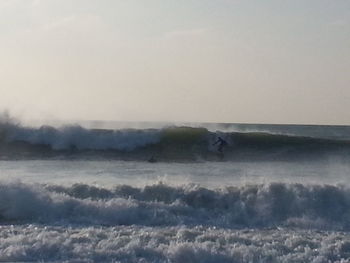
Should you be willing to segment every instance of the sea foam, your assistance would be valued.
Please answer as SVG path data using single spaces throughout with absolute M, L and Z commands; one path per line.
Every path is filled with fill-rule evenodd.
M 113 226 L 124 225 L 154 226 L 203 225 L 233 229 L 238 228 L 295 227 L 312 229 L 349 230 L 350 226 L 350 190 L 343 186 L 319 185 L 309 185 L 276 183 L 260 185 L 250 185 L 213 190 L 191 185 L 174 187 L 163 184 L 159 184 L 138 188 L 126 185 L 116 186 L 113 190 L 80 184 L 68 187 L 49 185 L 31 185 L 20 183 L 1 183 L 0 188 L 0 217 L 2 223 L 14 223 L 76 224 Z
M 298 263 L 309 262 L 331 262 L 346 263 L 350 262 L 350 243 L 349 234 L 340 232 L 291 230 L 286 229 L 244 230 L 234 230 L 199 226 L 192 228 L 181 226 L 165 228 L 161 227 L 120 226 L 116 227 L 77 227 L 73 226 L 65 228 L 58 226 L 45 226 L 33 224 L 27 225 L 9 225 L 0 227 L 0 261 L 51 262 L 101 262 L 144 263 L 150 262 L 197 263 L 232 262 L 243 263 L 280 262 L 285 263 L 294 262 Z

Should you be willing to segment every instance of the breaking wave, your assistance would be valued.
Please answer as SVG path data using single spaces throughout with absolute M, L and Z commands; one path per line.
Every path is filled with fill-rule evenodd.
M 192 185 L 174 187 L 161 183 L 140 188 L 136 188 L 128 185 L 120 185 L 112 189 L 101 188 L 83 184 L 77 184 L 69 187 L 50 185 L 31 185 L 20 183 L 0 183 L 0 222 L 15 224 L 31 223 L 56 224 L 65 224 L 116 226 L 122 225 L 157 226 L 194 226 L 199 225 L 232 229 L 250 228 L 293 227 L 312 229 L 333 230 L 350 230 L 350 189 L 342 186 L 320 185 L 310 185 L 274 183 L 263 185 L 250 185 L 213 190 Z
M 6 134 L 6 141 L 11 142 L 21 141 L 36 145 L 46 145 L 55 150 L 60 150 L 69 149 L 73 146 L 79 150 L 90 149 L 99 150 L 112 149 L 130 151 L 148 144 L 156 143 L 159 139 L 159 131 L 153 130 L 92 130 L 86 129 L 77 125 L 75 126 L 66 126 L 58 129 L 48 126 L 43 126 L 39 128 L 30 128 L 13 126 L 7 127 Z
M 171 127 L 159 129 L 127 129 L 117 130 L 95 129 L 87 129 L 80 126 L 67 126 L 60 128 L 56 128 L 49 126 L 43 126 L 39 128 L 30 128 L 8 122 L 0 122 L 0 150 L 1 158 L 44 158 L 69 155 L 70 159 L 72 154 L 78 157 L 89 157 L 129 159 L 134 160 L 139 159 L 146 160 L 152 156 L 161 161 L 176 161 L 217 160 L 220 153 L 215 142 L 221 136 L 228 144 L 222 149 L 226 160 L 257 159 L 277 159 L 314 156 L 320 156 L 335 152 L 350 153 L 350 141 L 296 136 L 255 132 L 212 132 L 204 128 L 182 127 Z

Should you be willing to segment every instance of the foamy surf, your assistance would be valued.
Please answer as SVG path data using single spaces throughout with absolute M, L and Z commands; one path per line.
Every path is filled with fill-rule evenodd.
M 265 185 L 251 185 L 213 190 L 202 187 L 188 186 L 174 187 L 163 184 L 159 184 L 138 188 L 127 185 L 119 185 L 112 190 L 81 184 L 77 184 L 70 187 L 47 185 L 31 185 L 20 183 L 0 184 L 0 210 L 1 222 L 8 224 L 26 223 L 35 224 L 72 224 L 98 226 L 138 225 L 143 226 L 177 226 L 181 225 L 192 226 L 201 225 L 233 229 L 250 228 L 293 227 L 328 230 L 350 230 L 350 191 L 348 187 L 325 185 L 310 185 L 274 183 Z
M 255 185 L 213 190 L 195 186 L 174 187 L 162 184 L 157 184 L 139 188 L 121 184 L 111 189 L 101 188 L 84 184 L 78 184 L 68 187 L 53 185 L 35 185 L 19 183 L 0 183 L 0 201 L 1 220 L 0 233 L 0 261 L 53 262 L 210 262 L 349 262 L 350 252 L 349 226 L 350 204 L 350 188 L 325 185 L 315 185 L 309 186 L 281 184 Z
M 338 127 L 327 132 L 314 127 L 281 127 L 257 126 L 250 130 L 233 130 L 226 126 L 218 131 L 207 127 L 180 126 L 128 129 L 88 129 L 80 126 L 31 128 L 9 122 L 0 124 L 0 261 L 11 262 L 178 262 L 349 262 L 350 255 L 349 234 L 350 226 L 349 141 L 338 132 L 347 130 Z M 223 138 L 227 143 L 219 157 L 218 137 Z M 156 162 L 147 162 L 151 156 Z
M 258 262 L 337 262 L 345 263 L 350 262 L 350 239 L 348 234 L 343 232 L 313 231 L 303 231 L 295 229 L 266 229 L 257 231 L 253 229 L 237 230 L 216 228 L 200 226 L 189 228 L 185 226 L 179 226 L 166 228 L 160 227 L 123 226 L 111 227 L 80 227 L 70 226 L 65 228 L 58 226 L 45 226 L 33 224 L 27 225 L 8 225 L 0 227 L 0 261 L 5 262 L 117 262 L 129 263 L 154 262 L 194 263 L 235 262 L 239 263 Z

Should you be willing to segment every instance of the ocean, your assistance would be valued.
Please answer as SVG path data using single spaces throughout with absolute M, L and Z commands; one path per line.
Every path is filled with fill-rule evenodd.
M 157 123 L 104 123 L 100 122 L 53 126 L 27 126 L 4 118 L 0 125 L 0 262 L 189 262 L 350 262 L 350 126 L 232 124 L 188 123 L 181 124 Z M 219 136 L 225 142 L 220 150 Z

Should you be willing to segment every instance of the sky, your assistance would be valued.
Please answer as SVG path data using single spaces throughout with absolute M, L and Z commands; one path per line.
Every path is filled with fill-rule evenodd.
M 27 119 L 146 121 L 189 122 L 272 123 L 285 124 L 331 124 L 350 125 L 350 0 L 141 0 L 0 0 L 0 110 L 7 110 L 17 117 Z

